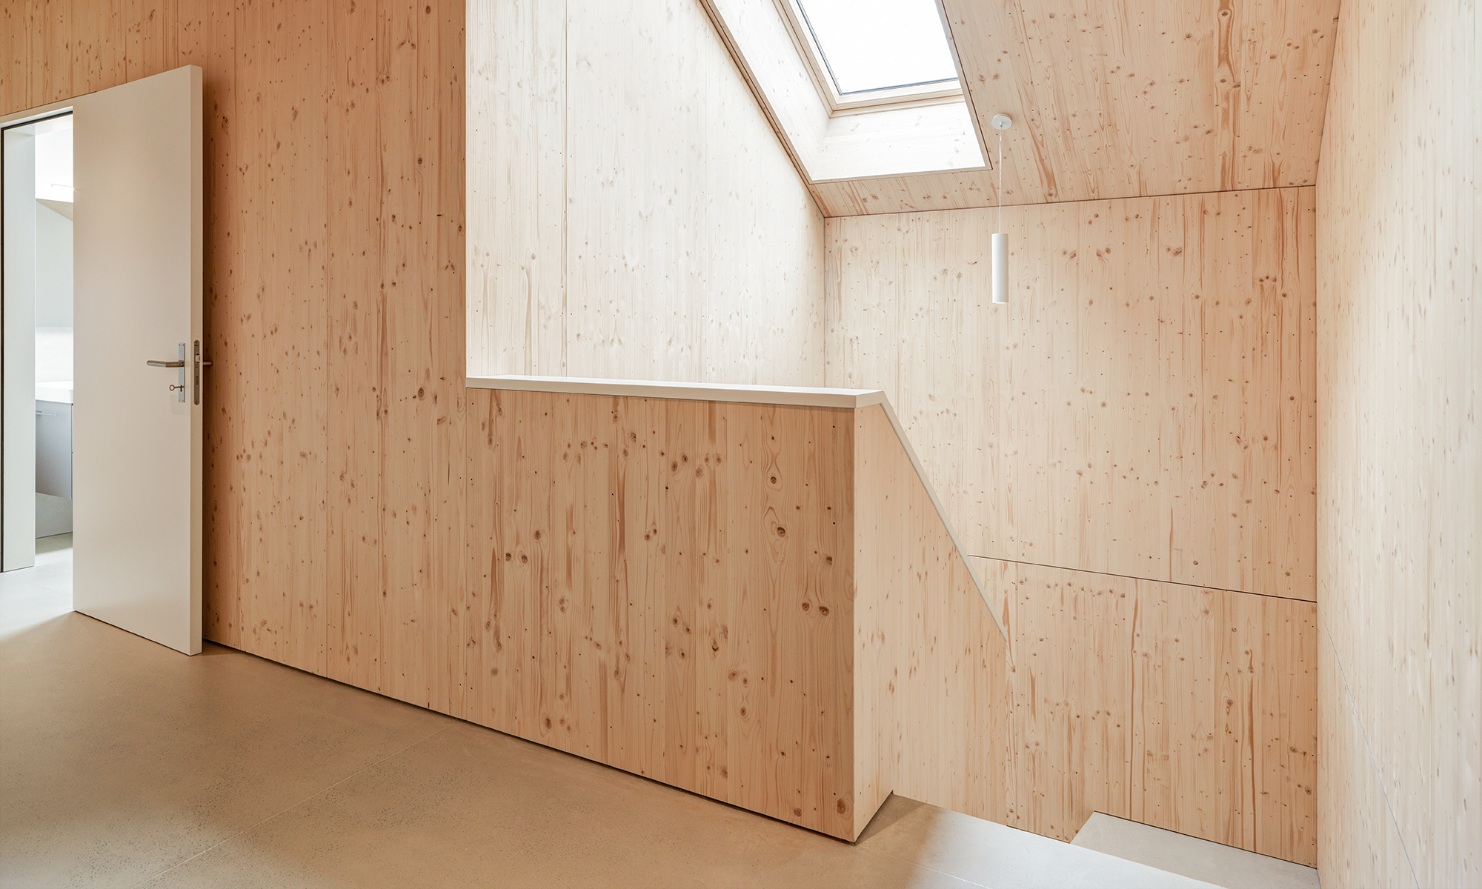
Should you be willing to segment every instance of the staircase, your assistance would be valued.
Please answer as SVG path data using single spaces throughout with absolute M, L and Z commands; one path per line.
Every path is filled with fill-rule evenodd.
M 1122 848 L 1161 848 L 1166 842 L 1073 845 L 992 822 L 1012 821 L 1007 721 L 1012 665 L 1007 640 L 894 413 L 879 390 L 803 389 L 524 377 L 469 378 L 487 396 L 468 402 L 474 430 L 467 476 L 471 572 L 458 655 L 443 674 L 461 682 L 461 718 L 845 840 L 876 844 L 930 868 L 938 855 L 983 871 L 977 885 L 1237 886 L 1219 879 L 1228 867 L 1184 868 L 1205 853 L 1137 859 Z
M 913 863 L 961 881 L 965 885 L 998 889 L 1213 889 L 1218 885 L 1095 850 L 994 823 L 894 795 L 885 803 L 858 841 L 859 846 Z
M 1319 889 L 1317 869 L 1100 813 L 1094 813 L 1071 842 L 1077 847 L 1105 853 L 1165 871 L 1202 880 L 1225 889 Z
M 898 796 L 889 797 L 858 840 L 859 847 L 904 860 L 973 886 L 994 889 L 1239 889 L 1319 889 L 1316 869 L 1098 813 L 1090 818 L 1071 844 Z

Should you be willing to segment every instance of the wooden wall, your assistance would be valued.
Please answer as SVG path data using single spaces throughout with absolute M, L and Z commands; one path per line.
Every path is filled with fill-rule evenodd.
M 829 220 L 829 384 L 885 388 L 972 555 L 1312 600 L 1315 517 L 1313 191 L 1308 188 L 1006 208 L 1002 224 L 1010 239 L 1010 306 L 994 308 L 988 300 L 988 246 L 996 211 L 929 212 Z
M 1007 208 L 1002 219 L 1011 243 L 1011 304 L 990 306 L 988 248 L 995 211 L 970 210 L 828 220 L 829 384 L 884 387 L 1003 617 L 1015 655 L 1007 822 L 1068 839 L 1095 809 L 1309 864 L 1315 859 L 1316 654 L 1315 649 L 1315 305 L 1313 189 L 1296 188 Z
M 475 375 L 499 373 L 658 380 L 823 385 L 822 217 L 699 0 L 623 4 L 593 0 L 481 0 L 470 3 L 469 80 L 469 369 Z
M 1482 887 L 1482 263 L 1482 114 L 1477 97 L 1482 94 L 1482 6 L 1460 0 L 1408 4 L 1394 0 L 1346 0 L 1341 16 L 1318 182 L 1319 428 L 1318 584 L 1323 707 L 1320 788 L 1320 865 L 1325 886 Z
M 1008 820 L 1012 760 L 1007 732 L 1011 707 L 1007 640 L 993 618 L 963 553 L 957 548 L 882 406 L 856 412 L 854 430 L 855 464 L 855 614 L 854 699 L 857 830 L 862 830 L 889 792 L 1001 823 Z
M 464 627 L 447 637 L 461 649 L 467 684 L 463 718 L 836 836 L 855 837 L 853 737 L 854 410 L 520 392 L 474 392 L 470 410 L 468 586 L 463 611 Z
M 1135 3 L 1065 2 L 1061 0 L 1020 0 L 1016 3 L 942 0 L 945 17 L 964 71 L 964 84 L 983 133 L 991 134 L 990 121 L 995 113 L 1009 113 L 1016 123 L 1006 136 L 1005 203 L 1069 201 L 1310 185 L 1314 182 L 1339 0 L 1141 0 Z
M 1096 811 L 1311 865 L 1316 849 L 1317 691 L 1316 614 L 1308 602 L 997 560 L 974 560 L 1001 604 L 1013 652 L 1006 823 L 1051 836 L 1070 839 Z
M 569 397 L 499 396 L 465 389 L 463 2 L 320 4 L 281 2 L 42 3 L 0 3 L 0 111 L 17 111 L 190 63 L 203 67 L 207 110 L 207 346 L 216 363 L 208 382 L 206 635 L 213 641 L 549 744 L 840 836 L 852 836 L 859 820 L 852 791 L 852 531 L 838 515 L 852 500 L 853 417 L 847 412 L 598 399 L 600 411 Z M 820 382 L 823 350 L 808 322 L 768 315 L 784 335 L 764 340 L 748 324 L 784 296 L 821 294 L 821 274 L 807 287 L 788 278 L 804 256 L 817 266 L 823 225 L 794 176 L 769 132 L 708 131 L 698 147 L 668 141 L 651 158 L 595 157 L 648 144 L 588 107 L 589 139 L 571 168 L 599 180 L 583 220 L 560 218 L 582 255 L 561 266 L 610 291 L 627 315 L 590 303 L 580 309 L 591 324 L 555 341 L 589 348 L 566 371 L 733 379 L 744 368 L 792 383 Z M 724 55 L 698 8 L 678 1 L 616 18 L 595 3 L 579 44 L 591 50 L 602 27 L 632 62 L 685 53 Z M 676 350 L 655 339 L 707 282 L 751 315 L 711 327 L 709 350 Z M 636 130 L 703 115 L 745 124 L 745 111 L 721 115 L 708 102 L 731 102 L 723 72 L 696 77 L 705 90 L 666 116 L 656 97 L 614 100 Z M 645 238 L 626 242 L 614 231 L 626 195 Z M 800 436 L 817 447 L 783 452 L 776 439 Z M 497 11 L 548 17 L 552 3 Z M 795 738 L 792 748 L 758 745 L 764 737 Z M 745 225 L 708 228 L 735 215 Z M 824 754 L 836 771 L 812 767 Z
M 157 2 L 17 0 L 0 5 L 0 56 L 8 65 L 0 85 L 0 106 L 9 112 L 81 94 L 189 63 L 204 69 L 206 180 L 206 340 L 212 359 L 206 422 L 206 635 L 216 641 L 441 710 L 458 708 L 457 641 L 403 643 L 399 628 L 456 621 L 438 597 L 462 585 L 464 476 L 463 3 L 456 0 L 327 4 L 266 0 Z
M 214 359 L 207 432 L 207 636 L 213 640 L 445 712 L 470 714 L 497 700 L 484 678 L 468 679 L 466 646 L 498 646 L 496 631 L 477 620 L 504 569 L 490 564 L 488 505 L 475 494 L 487 472 L 489 404 L 465 391 L 464 3 L 456 1 L 303 4 L 279 0 L 15 1 L 0 5 L 0 111 L 20 110 L 191 63 L 205 73 L 207 184 L 207 340 Z M 581 80 L 597 79 L 592 19 L 583 19 L 564 41 L 528 43 L 533 89 L 502 98 L 501 113 L 539 121 L 516 136 L 487 134 L 499 156 L 544 146 L 556 131 L 577 148 L 495 184 L 538 192 L 498 235 L 533 251 L 554 236 L 564 259 L 489 273 L 499 286 L 538 290 L 537 298 L 496 303 L 519 314 L 480 328 L 530 337 L 531 371 L 621 375 L 676 374 L 699 378 L 809 382 L 822 341 L 800 314 L 777 342 L 756 339 L 742 318 L 733 344 L 720 326 L 696 339 L 685 306 L 659 302 L 730 273 L 694 251 L 737 244 L 735 275 L 752 298 L 801 289 L 790 276 L 819 223 L 815 216 L 793 214 L 792 171 L 774 141 L 760 145 L 746 132 L 705 133 L 705 157 L 732 151 L 729 176 L 764 169 L 774 193 L 748 192 L 746 180 L 711 182 L 688 147 L 637 160 L 620 125 L 601 119 L 616 107 L 640 122 L 687 120 L 745 90 L 716 72 L 713 89 L 666 116 L 614 87 L 613 107 L 594 108 L 600 84 L 579 113 L 554 105 L 578 56 Z M 1140 482 L 1127 471 L 1141 438 L 1099 456 L 1101 475 L 1134 514 L 1109 513 L 1086 489 L 1087 514 L 1138 544 L 1137 558 L 1166 567 L 1168 578 L 1208 585 L 1203 570 L 1302 591 L 1302 556 L 1253 528 L 1199 532 L 1216 546 L 1212 569 L 1196 554 L 1142 548 Z M 1202 299 L 1186 320 L 1153 315 L 1124 343 L 1107 332 L 1089 368 L 1149 378 L 1146 347 L 1162 327 L 1210 318 L 1210 396 L 1236 397 L 1249 337 L 1282 344 L 1283 376 L 1308 373 L 1286 307 L 1278 330 Z M 910 358 L 881 361 L 868 380 L 911 407 L 906 426 L 932 419 L 915 443 L 948 442 L 967 427 L 900 384 L 903 372 L 942 366 L 947 349 L 921 350 L 927 339 L 986 355 L 954 327 L 893 309 L 854 327 L 861 338 L 898 326 L 917 345 Z M 1302 420 L 1280 412 L 1281 453 L 1297 462 L 1256 484 L 1220 475 L 1235 471 L 1223 461 L 1182 517 L 1208 518 L 1224 511 L 1289 509 L 1291 534 L 1303 535 L 1304 506 L 1284 479 L 1302 479 Z M 1070 271 L 1112 291 L 1144 282 L 1118 261 L 1143 244 L 1106 238 L 1090 219 Z M 1107 568 L 1123 558 L 1110 543 L 1075 536 L 1067 508 L 1032 521 L 1051 536 L 1014 538 L 1033 552 L 1064 551 Z M 1260 226 L 1262 284 L 1234 293 L 1266 309 L 1283 302 L 1281 246 L 1309 231 L 1283 209 L 1278 240 Z M 639 60 L 657 55 L 664 26 L 687 21 L 689 5 L 672 0 L 673 19 L 645 9 L 606 25 Z M 1182 213 L 1186 239 L 1166 241 L 1160 264 L 1206 239 L 1247 238 L 1202 211 Z M 643 195 L 652 186 L 663 200 L 637 208 L 649 238 L 603 243 L 624 194 Z M 1224 435 L 1212 454 L 1233 455 L 1232 430 L 1192 414 L 1158 421 L 1193 443 Z M 1252 467 L 1270 467 L 1270 411 L 1241 420 Z M 1079 407 L 1065 433 L 1097 435 L 1098 394 L 1073 385 L 1063 393 Z M 551 4 L 497 6 L 512 28 L 553 27 Z M 1246 274 L 1237 250 L 1198 277 L 1202 295 Z M 855 260 L 886 274 L 921 248 L 903 243 Z M 690 236 L 753 201 L 747 226 L 700 239 Z M 691 339 L 659 340 L 637 318 L 671 321 Z M 986 267 L 948 264 L 944 282 L 986 280 Z M 1080 476 L 1073 467 L 1044 466 L 1043 493 Z M 626 315 L 595 299 L 606 286 L 649 316 Z M 674 210 L 692 188 L 731 208 Z M 680 30 L 676 53 L 704 55 L 710 38 Z M 984 371 L 970 366 L 949 377 L 944 393 L 981 383 Z M 1078 348 L 1059 329 L 1043 355 L 1074 358 Z M 582 330 L 565 324 L 574 303 L 545 298 L 584 296 Z M 1274 740 L 1263 735 L 1230 747 L 1247 760 Z M 591 193 L 552 199 L 578 176 L 591 176 Z M 954 511 L 964 499 L 949 477 L 933 476 Z M 1074 329 L 1119 323 L 1115 316 L 1079 315 Z M 1290 191 L 1256 197 L 1259 206 L 1291 205 Z M 917 286 L 912 311 L 939 310 Z M 934 474 L 953 463 L 923 448 Z M 1206 797 L 1178 792 L 1176 805 L 1203 805 Z M 1293 682 L 1291 707 L 1301 709 L 1305 685 Z M 699 739 L 715 727 L 691 726 L 678 736 Z M 475 59 L 470 77 L 500 77 Z M 1047 222 L 1030 230 L 1047 244 L 1053 227 Z M 962 301 L 946 320 L 967 323 Z M 833 250 L 829 266 L 844 268 L 844 252 Z M 1257 703 L 1241 690 L 1231 706 Z M 570 704 L 546 696 L 554 714 Z
M 207 342 L 215 360 L 207 428 L 208 637 L 444 711 L 461 707 L 452 646 L 423 641 L 404 651 L 388 628 L 451 621 L 438 597 L 463 582 L 465 458 L 464 2 L 456 1 L 303 4 L 274 0 L 176 0 L 145 3 L 20 0 L 0 6 L 5 69 L 0 106 L 9 113 L 191 63 L 205 71 L 207 173 Z M 573 4 L 569 20 L 559 4 L 480 4 L 475 11 L 569 28 L 571 64 L 581 67 L 569 91 L 571 183 L 552 192 L 574 209 L 557 219 L 585 324 L 565 326 L 563 365 L 537 355 L 518 370 L 821 383 L 821 281 L 816 277 L 823 223 L 697 3 L 675 0 L 634 11 L 599 3 Z M 694 77 L 651 70 L 632 73 L 648 93 L 610 69 L 677 59 Z M 548 169 L 510 168 L 503 190 L 547 183 Z M 550 70 L 550 39 L 525 48 Z M 692 346 L 686 325 L 703 327 L 707 348 Z M 631 131 L 657 128 L 662 139 L 630 139 Z M 693 294 L 708 293 L 716 301 L 696 309 Z M 500 332 L 531 329 L 500 318 Z

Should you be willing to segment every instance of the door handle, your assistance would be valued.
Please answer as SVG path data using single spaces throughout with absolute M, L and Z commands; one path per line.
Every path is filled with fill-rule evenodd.
M 147 360 L 146 364 L 151 367 L 176 369 L 178 374 L 177 384 L 170 386 L 170 390 L 177 393 L 177 400 L 183 403 L 186 399 L 186 345 L 183 341 L 179 346 L 179 358 L 173 361 L 159 360 Z
M 177 392 L 179 401 L 184 402 L 186 398 L 186 344 L 182 342 L 179 346 L 180 352 L 180 359 L 171 361 L 161 360 L 147 360 L 146 364 L 151 367 L 174 369 L 179 370 L 179 383 L 170 387 L 171 391 Z M 194 341 L 193 374 L 194 404 L 201 405 L 201 369 L 212 366 L 212 361 L 202 358 L 200 340 Z

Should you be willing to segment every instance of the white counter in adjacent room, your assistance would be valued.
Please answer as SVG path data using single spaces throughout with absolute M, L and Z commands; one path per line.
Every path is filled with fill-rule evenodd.
M 73 404 L 73 381 L 60 381 L 58 382 L 37 382 L 36 387 L 36 400 L 68 404 Z

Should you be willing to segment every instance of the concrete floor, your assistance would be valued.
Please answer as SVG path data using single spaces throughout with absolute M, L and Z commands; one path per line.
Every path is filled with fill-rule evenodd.
M 176 887 L 729 886 L 789 887 L 1193 887 L 1207 884 L 899 798 L 888 803 L 857 846 L 838 841 L 551 750 L 217 646 L 192 659 L 70 611 L 70 541 L 52 539 L 34 569 L 0 575 L 0 885 L 7 887 L 120 886 Z

